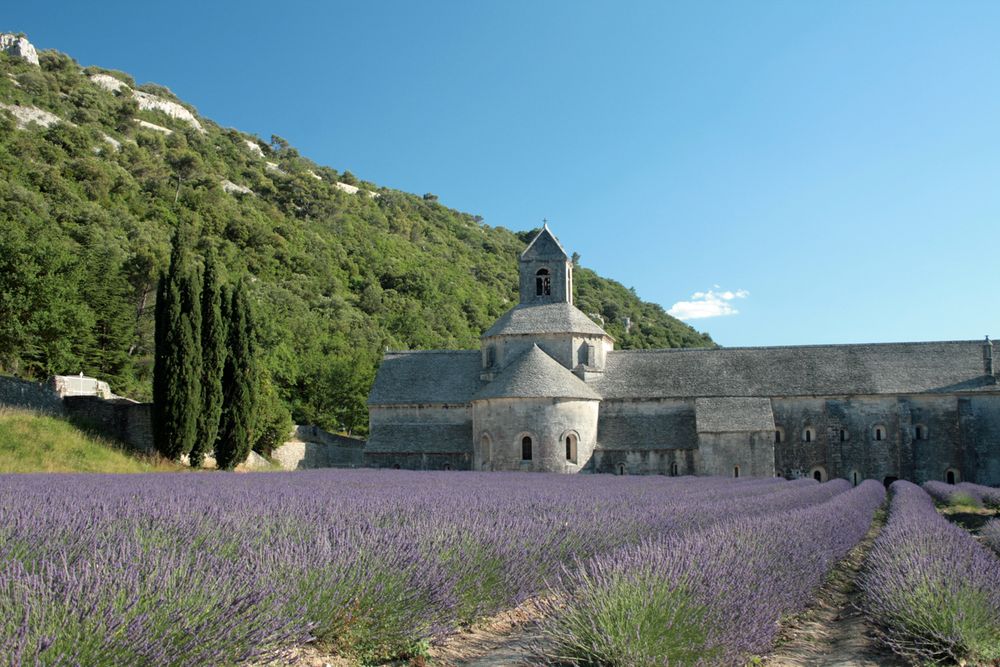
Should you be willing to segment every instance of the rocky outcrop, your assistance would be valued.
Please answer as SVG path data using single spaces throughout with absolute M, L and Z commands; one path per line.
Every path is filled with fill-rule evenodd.
M 134 119 L 138 124 L 142 128 L 148 129 L 159 132 L 164 134 L 169 135 L 174 132 L 168 128 L 158 125 L 149 122 L 141 119 Z
M 232 182 L 227 179 L 223 179 L 219 182 L 222 188 L 225 192 L 232 194 L 249 195 L 255 194 L 250 188 Z
M 90 74 L 89 79 L 98 86 L 109 92 L 117 92 L 123 89 L 131 89 L 128 85 L 113 76 L 102 73 Z
M 21 58 L 30 64 L 37 66 L 39 65 L 39 61 L 36 49 L 25 36 L 7 33 L 0 33 L 0 50 L 12 56 Z
M 45 128 L 61 122 L 72 124 L 56 115 L 42 109 L 32 106 L 23 106 L 12 104 L 0 103 L 0 109 L 8 111 L 13 115 L 16 120 L 18 129 L 25 129 L 32 123 L 37 124 Z
M 151 94 L 140 91 L 133 91 L 133 96 L 138 103 L 141 110 L 153 110 L 162 112 L 171 117 L 186 122 L 199 131 L 204 131 L 200 123 L 190 111 L 180 104 Z
M 257 156 L 263 159 L 264 155 L 263 150 L 259 144 L 255 141 L 247 139 L 244 139 L 245 142 L 249 150 Z

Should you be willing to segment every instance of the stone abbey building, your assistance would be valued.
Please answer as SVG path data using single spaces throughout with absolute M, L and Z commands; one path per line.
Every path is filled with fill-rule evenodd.
M 419 351 L 386 353 L 369 397 L 370 436 L 364 452 L 366 465 L 410 469 L 577 472 L 629 474 L 844 477 L 848 479 L 969 481 L 1000 485 L 1000 390 L 994 358 L 999 351 L 991 341 L 975 341 L 714 349 L 614 350 L 614 339 L 573 305 L 572 262 L 546 225 L 520 256 L 520 302 L 483 334 L 480 351 Z

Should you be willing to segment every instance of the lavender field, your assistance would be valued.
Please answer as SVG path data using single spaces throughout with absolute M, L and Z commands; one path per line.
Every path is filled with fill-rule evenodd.
M 308 642 L 363 664 L 424 655 L 429 646 L 463 626 L 537 597 L 550 607 L 543 626 L 549 649 L 538 658 L 565 664 L 743 664 L 749 656 L 766 654 L 774 642 L 779 619 L 806 606 L 831 567 L 861 539 L 886 495 L 881 485 L 869 481 L 854 489 L 846 481 L 587 476 L 358 470 L 263 474 L 34 475 L 0 476 L 0 665 L 263 665 Z

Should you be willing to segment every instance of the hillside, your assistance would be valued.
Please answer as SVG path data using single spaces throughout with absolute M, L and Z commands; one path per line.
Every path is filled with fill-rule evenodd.
M 130 455 L 106 442 L 88 435 L 63 419 L 20 410 L 0 409 L 0 473 L 65 472 L 130 473 L 181 470 L 178 466 L 165 461 L 154 461 Z
M 231 275 L 249 274 L 272 386 L 298 422 L 363 432 L 367 422 L 365 398 L 383 349 L 475 348 L 481 332 L 516 301 L 516 259 L 529 235 L 486 225 L 480 217 L 445 207 L 432 195 L 417 196 L 382 187 L 310 161 L 277 135 L 267 141 L 212 123 L 160 85 L 137 83 L 125 73 L 78 65 L 69 55 L 43 50 L 37 64 L 0 52 L 0 370 L 29 378 L 82 371 L 109 381 L 117 393 L 148 400 L 150 393 L 153 297 L 158 274 L 167 262 L 169 241 L 177 227 L 190 228 L 200 250 L 216 249 Z M 620 348 L 709 346 L 711 339 L 667 315 L 660 306 L 644 302 L 620 284 L 580 267 L 575 275 L 577 306 L 601 321 Z

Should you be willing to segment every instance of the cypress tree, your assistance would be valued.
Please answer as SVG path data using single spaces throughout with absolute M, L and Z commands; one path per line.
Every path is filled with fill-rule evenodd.
M 215 254 L 210 254 L 206 262 L 201 301 L 201 343 L 202 347 L 201 408 L 198 420 L 197 436 L 190 454 L 191 466 L 201 467 L 205 454 L 213 449 L 219 430 L 223 397 L 223 375 L 227 349 L 226 324 L 222 309 L 222 288 L 219 278 Z
M 216 459 L 219 468 L 230 470 L 247 458 L 251 447 L 256 409 L 255 405 L 258 374 L 256 366 L 253 325 L 245 285 L 242 280 L 232 291 L 227 309 L 227 353 L 223 375 L 223 405 L 218 437 L 216 444 Z
M 170 264 L 166 274 L 162 274 L 157 290 L 154 372 L 154 440 L 159 453 L 175 461 L 191 450 L 196 434 L 197 418 L 201 402 L 200 377 L 201 373 L 200 316 L 200 275 L 189 265 L 182 235 L 178 231 L 173 240 Z

